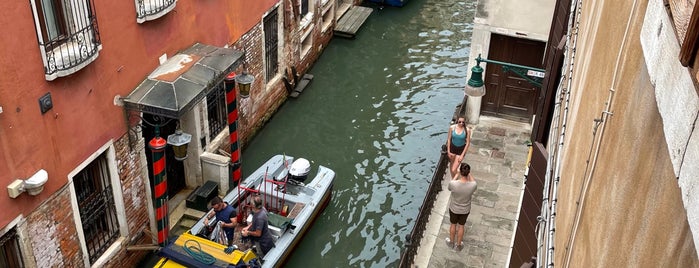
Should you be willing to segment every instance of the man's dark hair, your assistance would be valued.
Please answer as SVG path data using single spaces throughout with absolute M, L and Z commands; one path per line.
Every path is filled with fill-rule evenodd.
M 218 196 L 216 196 L 212 198 L 210 202 L 211 206 L 213 206 L 223 202 L 221 198 Z
M 469 164 L 465 163 L 461 163 L 460 170 L 461 175 L 464 176 L 468 176 L 470 173 L 471 168 Z
M 262 198 L 258 195 L 253 197 L 253 203 L 255 208 L 260 209 L 263 207 L 263 203 Z

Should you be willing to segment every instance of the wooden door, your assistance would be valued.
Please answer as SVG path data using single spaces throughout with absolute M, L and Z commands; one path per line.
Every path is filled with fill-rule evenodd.
M 537 100 L 540 89 L 523 78 L 512 72 L 504 72 L 502 65 L 488 63 L 485 74 L 486 94 L 483 98 L 483 104 L 482 113 L 499 117 L 526 122 L 530 121 L 537 106 Z M 492 34 L 490 44 L 488 59 L 538 68 L 542 68 L 542 64 L 545 47 L 544 42 L 518 38 L 496 34 Z
M 531 160 L 529 164 L 529 172 L 526 177 L 525 188 L 514 237 L 512 251 L 509 262 L 511 268 L 515 268 L 531 260 L 531 258 L 537 256 L 537 235 L 536 230 L 538 222 L 537 217 L 541 215 L 541 210 L 545 180 L 547 169 L 547 162 L 548 152 L 541 143 L 535 142 L 532 147 Z

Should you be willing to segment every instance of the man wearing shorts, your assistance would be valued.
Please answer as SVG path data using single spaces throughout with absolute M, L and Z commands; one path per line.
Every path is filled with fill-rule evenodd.
M 459 171 L 449 183 L 448 188 L 451 192 L 449 208 L 450 220 L 450 229 L 449 236 L 446 240 L 447 246 L 457 251 L 461 251 L 464 246 L 463 244 L 464 228 L 466 221 L 470 213 L 472 197 L 477 188 L 477 184 L 470 172 L 470 166 L 465 163 L 461 163 Z

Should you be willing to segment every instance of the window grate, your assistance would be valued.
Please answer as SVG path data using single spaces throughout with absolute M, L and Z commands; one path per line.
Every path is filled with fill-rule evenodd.
M 108 165 L 104 154 L 89 165 L 74 178 L 74 182 L 81 220 L 90 262 L 94 263 L 118 237 L 119 233 L 118 223 L 112 187 L 110 182 Z
M 20 250 L 19 239 L 15 229 L 13 228 L 1 237 L 0 238 L 0 267 L 15 268 L 20 268 L 25 266 L 22 259 L 22 255 Z
M 267 83 L 277 74 L 278 70 L 278 18 L 277 9 L 273 9 L 264 19 L 265 50 L 266 78 Z
M 208 116 L 209 134 L 209 138 L 213 140 L 227 125 L 227 119 L 226 114 L 227 112 L 225 94 L 225 88 L 223 82 L 221 82 L 207 94 L 207 106 Z
M 37 35 L 45 62 L 45 73 L 49 75 L 83 66 L 85 62 L 97 55 L 101 43 L 98 29 L 93 0 L 39 0 L 34 2 L 36 7 L 35 17 L 39 24 Z

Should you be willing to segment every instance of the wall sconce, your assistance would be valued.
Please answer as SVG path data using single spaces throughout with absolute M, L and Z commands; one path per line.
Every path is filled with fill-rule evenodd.
M 238 85 L 239 90 L 241 98 L 245 98 L 249 97 L 251 85 L 254 82 L 255 78 L 253 75 L 248 74 L 244 66 L 244 69 L 241 74 L 239 74 L 235 76 L 235 80 Z
M 29 178 L 24 180 L 17 179 L 7 186 L 8 190 L 8 193 L 11 198 L 17 198 L 21 193 L 26 192 L 30 195 L 34 196 L 40 194 L 44 188 L 44 184 L 48 181 L 48 174 L 45 170 L 41 169 Z
M 246 59 L 244 58 L 243 61 L 243 70 L 241 74 L 237 75 L 235 75 L 235 81 L 238 85 L 239 90 L 241 98 L 248 98 L 250 93 L 250 89 L 253 82 L 254 82 L 255 78 L 254 76 L 247 73 Z M 243 55 L 244 55 L 244 57 L 247 55 L 246 49 Z
M 167 144 L 173 145 L 174 158 L 179 161 L 184 161 L 187 157 L 187 151 L 188 145 L 191 141 L 191 134 L 183 133 L 181 129 L 177 128 L 174 134 L 169 135 L 167 138 Z

